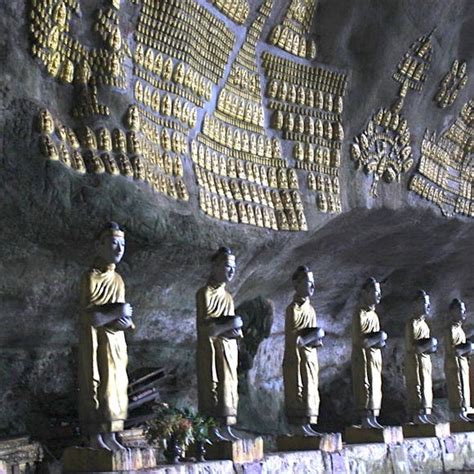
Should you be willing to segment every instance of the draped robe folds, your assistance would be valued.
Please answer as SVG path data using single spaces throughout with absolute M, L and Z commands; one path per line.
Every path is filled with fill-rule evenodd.
M 430 330 L 424 316 L 411 318 L 407 323 L 405 329 L 405 347 L 406 351 L 405 358 L 405 374 L 408 399 L 408 409 L 413 413 L 422 409 L 432 409 L 433 402 L 432 379 L 432 366 L 430 354 L 425 354 L 417 353 L 417 341 L 424 339 L 430 338 Z
M 294 301 L 287 307 L 285 325 L 285 349 L 283 363 L 285 402 L 285 412 L 290 423 L 298 424 L 301 418 L 318 417 L 320 402 L 318 384 L 318 376 L 319 372 L 317 348 L 313 347 L 297 346 L 297 339 L 301 330 L 316 327 L 316 313 L 310 302 L 309 297 L 302 300 L 295 297 Z
M 445 373 L 447 382 L 449 405 L 452 410 L 469 409 L 471 401 L 469 369 L 469 357 L 456 355 L 456 348 L 457 345 L 466 343 L 466 336 L 461 323 L 452 323 L 447 332 L 445 340 Z
M 95 328 L 91 323 L 90 313 L 86 310 L 99 306 L 114 303 L 125 303 L 125 287 L 121 276 L 115 272 L 115 264 L 102 268 L 97 265 L 84 275 L 81 282 L 81 303 L 82 311 L 80 325 L 79 358 L 79 415 L 82 434 L 89 434 L 122 431 L 128 408 L 128 379 L 126 370 L 128 361 L 127 348 L 124 331 L 101 327 Z
M 352 324 L 352 378 L 354 395 L 357 409 L 361 411 L 372 410 L 375 416 L 378 416 L 381 406 L 382 398 L 382 355 L 380 349 L 372 347 L 368 348 L 364 348 L 363 343 L 364 338 L 368 336 L 372 333 L 380 331 L 380 325 L 378 316 L 375 311 L 363 308 L 354 313 Z
M 235 315 L 233 298 L 225 289 L 225 284 L 217 285 L 209 284 L 199 290 L 196 295 L 197 313 L 197 368 L 198 390 L 198 409 L 204 415 L 219 418 L 237 417 L 238 395 L 238 349 L 237 340 L 223 337 L 213 337 L 208 334 L 209 322 L 214 318 Z

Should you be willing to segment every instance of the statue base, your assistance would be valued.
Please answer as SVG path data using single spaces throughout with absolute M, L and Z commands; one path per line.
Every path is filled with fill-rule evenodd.
M 86 471 L 91 472 L 136 470 L 140 469 L 153 468 L 157 466 L 155 450 L 152 448 L 128 448 L 124 450 L 113 452 L 103 449 L 97 449 L 81 447 L 70 447 L 64 451 L 62 460 L 63 468 L 63 472 Z
M 468 432 L 473 432 L 474 430 L 474 422 L 455 421 L 449 423 L 451 432 L 455 433 Z
M 446 438 L 450 436 L 450 427 L 449 423 L 425 424 L 417 424 L 410 423 L 403 425 L 403 436 L 406 438 L 418 438 L 427 437 Z
M 401 426 L 388 426 L 381 429 L 371 428 L 364 428 L 360 426 L 352 426 L 346 428 L 344 435 L 344 441 L 349 444 L 376 443 L 393 444 L 402 443 L 404 439 L 403 434 L 403 430 Z
M 276 442 L 278 451 L 302 451 L 319 450 L 327 452 L 334 452 L 342 450 L 342 438 L 341 433 L 325 433 L 320 436 L 304 436 L 292 435 L 278 436 Z
M 255 438 L 242 439 L 235 441 L 218 441 L 206 446 L 206 459 L 211 460 L 230 460 L 236 463 L 241 463 L 256 462 L 262 460 L 264 456 L 263 445 L 263 440 L 260 436 Z

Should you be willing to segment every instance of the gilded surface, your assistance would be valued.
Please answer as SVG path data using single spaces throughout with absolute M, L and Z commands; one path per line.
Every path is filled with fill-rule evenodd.
M 460 323 L 451 323 L 446 333 L 445 340 L 445 374 L 447 383 L 449 404 L 451 409 L 456 410 L 471 407 L 471 398 L 469 357 L 465 356 L 460 356 L 456 354 L 456 347 L 457 345 L 466 343 L 466 335 Z
M 285 400 L 285 411 L 289 421 L 306 417 L 318 416 L 320 400 L 319 396 L 318 381 L 319 370 L 317 348 L 297 345 L 297 340 L 300 330 L 317 327 L 316 313 L 308 298 L 304 299 L 299 299 L 295 297 L 294 301 L 287 307 L 285 319 L 285 349 L 283 363 L 283 369 Z
M 412 413 L 417 412 L 422 409 L 431 409 L 433 405 L 432 374 L 432 366 L 430 354 L 417 353 L 417 341 L 430 338 L 430 329 L 424 317 L 424 316 L 411 318 L 405 326 L 405 375 L 408 398 L 408 408 Z
M 196 295 L 197 315 L 197 367 L 198 389 L 198 409 L 204 415 L 219 418 L 237 416 L 238 396 L 238 377 L 237 373 L 238 359 L 238 351 L 237 340 L 223 337 L 213 337 L 208 334 L 208 322 L 214 318 L 235 315 L 233 297 L 225 290 L 225 284 L 214 286 L 209 284 L 199 290 Z
M 353 389 L 357 410 L 373 410 L 375 415 L 378 416 L 382 400 L 382 358 L 381 349 L 374 347 L 365 348 L 363 344 L 364 338 L 371 333 L 380 331 L 380 323 L 376 311 L 361 309 L 354 314 L 352 322 L 352 375 Z
M 121 276 L 115 272 L 115 265 L 111 264 L 105 268 L 96 266 L 84 275 L 81 282 L 81 305 L 83 309 L 80 322 L 79 363 L 79 413 L 82 434 L 91 434 L 107 432 L 115 432 L 123 430 L 123 423 L 127 416 L 128 402 L 128 379 L 126 370 L 128 361 L 127 348 L 124 331 L 105 327 L 93 328 L 86 309 L 112 303 L 125 303 L 125 287 Z

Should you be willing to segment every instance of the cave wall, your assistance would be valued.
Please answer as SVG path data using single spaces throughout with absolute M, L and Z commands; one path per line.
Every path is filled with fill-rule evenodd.
M 0 125 L 0 239 L 2 251 L 0 261 L 0 434 L 34 431 L 41 423 L 75 419 L 78 280 L 93 258 L 93 237 L 106 220 L 117 220 L 127 231 L 127 251 L 119 269 L 127 284 L 127 297 L 135 308 L 136 330 L 128 335 L 131 373 L 141 367 L 175 367 L 179 375 L 170 402 L 196 404 L 194 369 L 195 314 L 194 293 L 207 279 L 209 255 L 220 245 L 229 245 L 237 255 L 238 273 L 230 288 L 237 304 L 252 309 L 252 300 L 264 301 L 273 309 L 271 334 L 259 342 L 251 368 L 242 374 L 240 411 L 244 425 L 270 433 L 283 427 L 281 362 L 283 349 L 284 309 L 292 297 L 291 274 L 299 264 L 307 264 L 315 273 L 317 290 L 314 300 L 319 322 L 328 335 L 320 354 L 322 403 L 321 422 L 330 429 L 354 421 L 350 385 L 350 322 L 361 283 L 371 274 L 382 281 L 383 297 L 379 313 L 390 340 L 384 355 L 384 421 L 399 421 L 404 412 L 402 327 L 410 314 L 410 298 L 420 286 L 433 295 L 433 334 L 441 338 L 450 298 L 461 296 L 469 309 L 474 305 L 472 194 L 468 213 L 456 212 L 454 205 L 441 208 L 408 188 L 418 173 L 425 130 L 442 135 L 455 122 L 474 90 L 470 79 L 452 106 L 440 108 L 433 99 L 443 78 L 455 58 L 466 61 L 468 74 L 472 71 L 474 8 L 469 0 L 388 0 L 380 3 L 367 0 L 321 0 L 316 7 L 307 38 L 314 38 L 318 51 L 315 59 L 299 58 L 268 43 L 272 28 L 283 21 L 289 2 L 274 1 L 255 46 L 255 73 L 260 79 L 260 101 L 265 115 L 261 133 L 279 140 L 288 171 L 297 167 L 293 152 L 296 141 L 283 139 L 284 134 L 272 128 L 272 116 L 262 55 L 265 51 L 302 65 L 345 75 L 347 83 L 342 116 L 343 133 L 338 170 L 341 212 L 321 212 L 315 191 L 308 188 L 306 169 L 297 168 L 300 195 L 308 231 L 276 230 L 211 218 L 200 209 L 198 184 L 189 149 L 180 156 L 189 200 L 173 199 L 144 180 L 91 172 L 82 175 L 59 160 L 52 160 L 42 154 L 38 115 L 46 107 L 57 121 L 76 130 L 85 126 L 127 129 L 127 109 L 135 103 L 133 58 L 123 54 L 123 86 L 98 84 L 98 102 L 109 107 L 109 116 L 73 117 L 73 107 L 81 102 L 81 85 L 61 82 L 32 54 L 31 11 L 39 2 L 1 0 L 0 59 Z M 400 60 L 418 38 L 432 32 L 430 66 L 421 91 L 409 90 L 401 112 L 409 125 L 412 167 L 400 173 L 400 182 L 385 183 L 381 177 L 376 198 L 371 193 L 373 177 L 356 168 L 350 147 L 380 107 L 390 108 L 401 87 L 392 77 Z M 203 132 L 204 114 L 215 114 L 218 94 L 228 83 L 228 76 L 263 2 L 249 2 L 249 16 L 241 26 L 217 10 L 210 2 L 198 3 L 236 36 L 222 75 L 212 89 L 211 98 L 198 107 L 196 125 L 183 131 L 187 146 Z M 71 17 L 71 36 L 86 48 L 110 52 L 105 40 L 93 29 L 98 9 L 112 8 L 110 1 L 78 2 L 80 10 Z M 134 55 L 141 1 L 122 1 L 117 11 L 122 39 Z M 433 357 L 436 411 L 445 415 L 446 404 L 442 349 Z M 472 117 L 468 129 L 471 141 L 462 158 L 472 177 Z

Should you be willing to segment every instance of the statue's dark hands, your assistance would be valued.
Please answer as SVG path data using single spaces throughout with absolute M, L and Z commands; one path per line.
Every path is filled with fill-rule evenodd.
M 232 315 L 233 316 L 224 316 L 210 320 L 208 326 L 208 332 L 211 337 L 242 337 L 242 332 L 243 322 L 241 317 Z
M 296 340 L 297 346 L 302 347 L 323 347 L 323 338 L 325 337 L 325 333 L 323 329 L 318 327 L 312 328 L 307 328 L 300 331 Z
M 417 353 L 422 354 L 432 354 L 436 352 L 438 347 L 438 341 L 437 339 L 433 337 L 428 337 L 430 338 L 421 339 L 416 341 L 416 347 Z
M 105 327 L 118 331 L 123 331 L 133 327 L 133 323 L 132 318 L 131 318 L 127 316 L 123 316 L 122 318 L 116 320 L 111 323 L 110 323 Z
M 377 332 L 371 333 L 366 336 L 363 341 L 364 348 L 371 348 L 371 347 L 380 349 L 386 346 L 386 342 L 388 338 L 387 332 L 383 331 L 379 331 Z
M 466 357 L 470 356 L 474 354 L 474 342 L 472 342 L 468 340 L 466 343 L 460 344 L 456 346 L 456 354 L 459 356 L 466 356 Z

